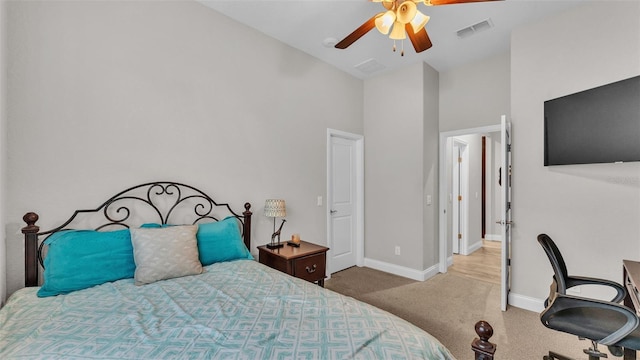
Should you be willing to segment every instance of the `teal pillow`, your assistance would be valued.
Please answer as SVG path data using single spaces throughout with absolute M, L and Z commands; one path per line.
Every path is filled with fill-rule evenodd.
M 214 263 L 219 262 L 240 259 L 254 259 L 245 245 L 241 236 L 238 221 L 235 217 L 228 217 L 221 221 L 201 224 L 200 223 L 196 235 L 198 246 L 199 258 L 202 265 L 210 265 Z
M 105 232 L 88 230 L 70 230 L 57 232 L 47 238 L 44 242 L 48 247 L 46 256 L 44 260 L 44 282 L 37 295 L 41 297 L 53 296 L 87 288 L 108 282 L 126 278 L 133 278 L 135 270 L 135 265 L 129 228 L 122 230 Z

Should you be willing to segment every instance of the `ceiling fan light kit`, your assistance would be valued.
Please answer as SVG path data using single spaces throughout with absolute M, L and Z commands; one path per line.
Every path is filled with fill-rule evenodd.
M 417 8 L 417 3 L 423 3 L 428 6 L 455 4 L 475 2 L 496 1 L 503 1 L 501 0 L 371 0 L 369 1 L 382 3 L 386 10 L 375 15 L 346 37 L 335 45 L 335 48 L 341 49 L 345 49 L 375 27 L 381 34 L 386 35 L 388 34 L 390 39 L 394 40 L 393 52 L 395 49 L 395 40 L 405 40 L 408 36 L 416 52 L 419 53 L 428 49 L 433 46 L 426 31 L 425 27 L 430 17 L 420 12 Z M 404 50 L 400 54 L 404 56 Z

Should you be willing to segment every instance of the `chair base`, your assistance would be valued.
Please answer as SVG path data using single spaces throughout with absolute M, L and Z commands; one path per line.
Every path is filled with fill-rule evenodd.
M 597 350 L 597 349 L 590 348 L 588 349 L 584 349 L 585 354 L 588 354 L 589 356 L 588 360 L 598 360 L 602 358 L 606 358 L 609 356 L 608 355 Z M 549 350 L 549 354 L 544 356 L 543 359 L 546 360 L 575 360 L 575 359 L 567 357 L 563 355 L 550 351 Z
M 544 356 L 543 359 L 544 360 L 575 360 L 575 359 L 564 356 L 560 354 L 554 353 L 556 352 L 549 351 L 549 354 Z

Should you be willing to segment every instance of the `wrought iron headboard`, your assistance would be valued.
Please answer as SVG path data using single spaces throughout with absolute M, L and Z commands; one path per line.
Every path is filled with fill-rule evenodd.
M 209 220 L 217 221 L 230 216 L 237 218 L 242 227 L 242 234 L 245 245 L 250 249 L 251 241 L 251 206 L 248 202 L 244 204 L 244 212 L 238 214 L 226 203 L 218 203 L 202 191 L 194 187 L 180 183 L 163 181 L 147 183 L 131 187 L 113 196 L 95 209 L 75 210 L 72 216 L 62 224 L 52 229 L 41 232 L 36 223 L 39 217 L 36 213 L 30 212 L 24 215 L 23 219 L 28 225 L 22 229 L 25 239 L 25 286 L 38 286 L 38 264 L 44 268 L 42 252 L 45 238 L 54 233 L 62 230 L 73 229 L 69 225 L 76 224 L 86 213 L 93 221 L 98 220 L 98 224 L 89 226 L 97 231 L 109 228 L 128 228 L 151 222 L 162 224 L 171 224 L 170 220 L 175 220 L 174 224 L 196 223 Z M 145 211 L 153 215 L 142 220 L 134 216 Z M 188 217 L 189 221 L 176 218 L 179 216 Z M 47 236 L 40 241 L 40 236 Z

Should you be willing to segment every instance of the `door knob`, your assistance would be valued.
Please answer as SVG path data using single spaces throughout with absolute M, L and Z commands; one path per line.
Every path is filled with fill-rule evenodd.
M 333 214 L 337 212 L 337 210 L 330 210 L 330 214 Z

